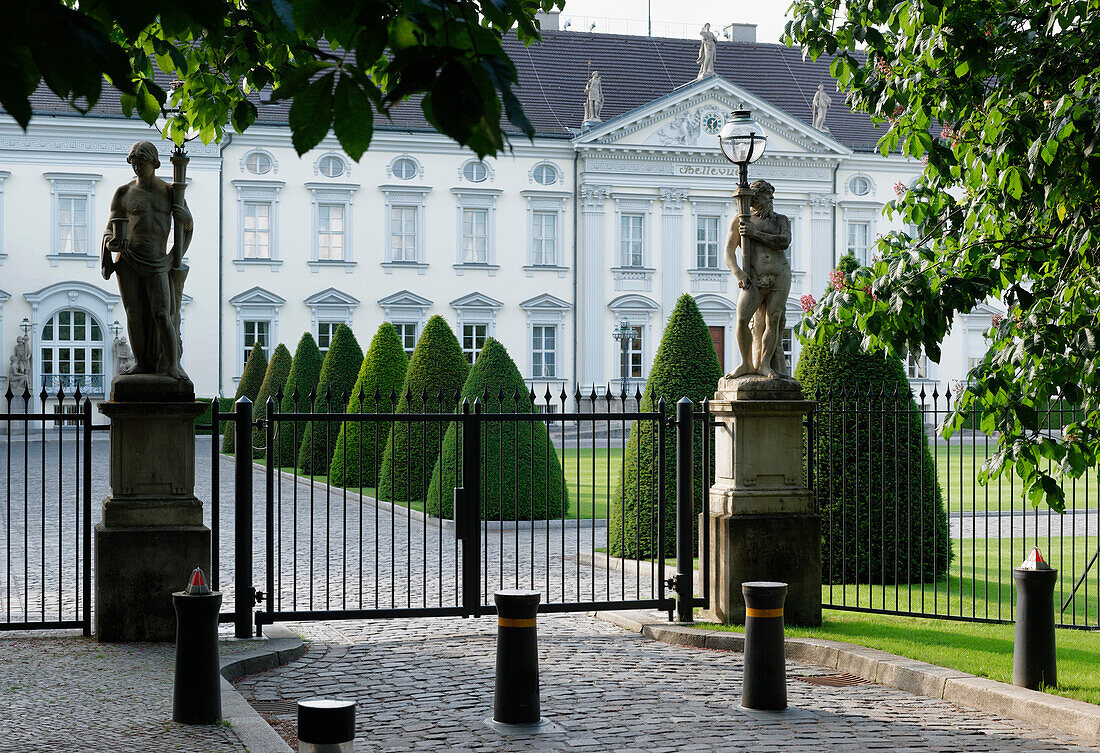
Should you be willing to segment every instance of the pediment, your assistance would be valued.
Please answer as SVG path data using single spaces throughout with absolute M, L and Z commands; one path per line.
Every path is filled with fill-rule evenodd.
M 356 306 L 360 303 L 358 299 L 348 294 L 331 287 L 330 288 L 320 291 L 304 299 L 304 303 L 309 306 Z
M 575 139 L 578 145 L 618 147 L 642 147 L 659 151 L 682 151 L 719 155 L 718 132 L 733 110 L 748 109 L 768 135 L 767 154 L 791 154 L 846 155 L 852 151 L 826 133 L 813 128 L 789 113 L 719 76 L 715 75 L 683 86 L 664 96 L 583 132 Z
M 527 310 L 543 310 L 566 311 L 572 308 L 570 303 L 548 293 L 544 293 L 523 301 L 519 304 L 522 309 Z
M 378 304 L 384 307 L 397 307 L 418 308 L 427 309 L 432 305 L 432 301 L 414 293 L 408 290 L 402 290 L 378 300 Z
M 249 305 L 256 306 L 282 306 L 286 301 L 278 295 L 257 286 L 229 298 L 229 302 L 235 306 Z
M 451 301 L 450 305 L 457 310 L 464 309 L 473 309 L 471 308 L 498 310 L 503 307 L 503 303 L 484 294 L 479 292 L 474 292 Z
M 0 289 L 0 304 L 9 300 L 11 296 L 6 292 Z

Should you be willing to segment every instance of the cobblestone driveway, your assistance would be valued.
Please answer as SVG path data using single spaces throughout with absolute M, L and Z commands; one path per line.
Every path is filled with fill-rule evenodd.
M 271 713 L 278 703 L 317 695 L 357 701 L 357 752 L 408 751 L 605 751 L 659 753 L 675 751 L 767 752 L 882 750 L 909 753 L 920 751 L 1094 751 L 1061 734 L 876 685 L 835 688 L 815 687 L 793 677 L 831 672 L 817 666 L 788 663 L 788 694 L 793 710 L 780 715 L 740 709 L 742 655 L 677 647 L 654 642 L 592 618 L 580 616 L 545 616 L 538 622 L 543 715 L 560 726 L 561 732 L 536 736 L 504 738 L 483 722 L 492 715 L 496 620 L 431 619 L 294 625 L 294 629 L 311 640 L 307 654 L 285 667 L 237 681 L 237 687 L 278 728 L 292 735 L 294 713 Z

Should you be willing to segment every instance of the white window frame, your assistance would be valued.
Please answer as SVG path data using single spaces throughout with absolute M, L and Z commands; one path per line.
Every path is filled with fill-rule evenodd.
M 253 266 L 267 266 L 275 272 L 282 263 L 279 252 L 279 196 L 285 181 L 255 180 L 242 179 L 231 181 L 237 190 L 238 197 L 238 247 L 234 264 L 238 270 Z M 245 258 L 245 224 L 246 204 L 265 203 L 270 206 L 270 258 Z
M 379 187 L 385 197 L 385 201 L 382 228 L 382 238 L 384 253 L 384 260 L 381 264 L 387 275 L 399 269 L 415 269 L 419 275 L 424 275 L 429 265 L 426 258 L 426 210 L 427 196 L 432 187 L 424 187 L 404 185 L 384 185 Z M 393 207 L 410 207 L 416 210 L 416 222 L 415 261 L 398 261 L 393 259 L 390 238 L 390 220 Z
M 531 366 L 530 374 L 532 381 L 554 381 L 560 378 L 560 326 L 556 324 L 544 323 L 536 323 L 531 325 L 531 340 L 529 348 L 529 354 Z M 553 366 L 552 373 L 546 373 L 546 358 L 548 354 L 551 358 Z M 553 341 L 550 347 L 545 346 L 548 332 Z M 535 373 L 540 368 L 536 365 L 536 361 L 541 361 L 541 369 L 543 373 Z M 538 334 L 538 342 L 535 341 Z M 538 360 L 535 356 L 541 356 Z
M 278 173 L 278 162 L 272 153 L 264 149 L 258 148 L 254 148 L 246 152 L 240 159 L 240 169 L 242 174 L 254 176 L 259 179 L 263 179 L 263 176 L 273 175 Z M 249 170 L 247 166 L 247 161 L 254 155 L 264 156 L 271 161 L 271 169 L 265 173 L 254 173 Z
M 632 393 L 631 386 L 642 385 L 648 377 L 655 349 L 653 344 L 654 336 L 652 321 L 653 314 L 660 311 L 660 306 L 654 301 L 646 296 L 637 294 L 623 294 L 609 303 L 607 308 L 613 313 L 612 320 L 614 327 L 625 318 L 627 325 L 640 328 L 642 342 L 641 355 L 641 376 L 636 378 L 631 375 L 628 379 L 628 393 Z M 607 374 L 608 380 L 613 384 L 621 382 L 621 345 L 608 334 L 607 339 L 613 373 Z M 612 328 L 607 328 L 610 334 Z
M 354 312 L 360 302 L 356 297 L 330 286 L 309 296 L 302 301 L 311 309 L 311 331 L 316 341 L 320 346 L 320 323 L 325 322 L 339 322 L 352 326 Z
M 315 340 L 322 355 L 326 354 L 331 347 L 331 343 L 336 333 L 336 331 L 341 324 L 350 326 L 348 321 L 335 319 L 325 318 L 317 321 L 315 327 Z M 323 346 L 322 342 L 327 337 L 327 345 Z
M 646 266 L 646 228 L 645 215 L 641 213 L 622 213 L 618 215 L 619 245 L 619 266 L 625 268 L 642 268 Z M 638 233 L 635 238 L 635 229 Z M 631 230 L 627 232 L 628 225 Z
M 230 298 L 228 302 L 236 308 L 236 326 L 237 334 L 235 352 L 239 354 L 244 353 L 244 321 L 270 321 L 268 350 L 269 360 L 273 349 L 271 345 L 279 342 L 279 315 L 281 307 L 285 304 L 285 299 L 258 286 L 256 286 Z M 232 382 L 239 382 L 241 375 L 240 372 L 232 377 Z M 241 367 L 243 373 L 243 361 Z
M 564 172 L 559 166 L 552 162 L 547 160 L 543 160 L 533 164 L 528 174 L 529 183 L 538 186 L 551 187 L 555 185 L 564 183 Z M 536 173 L 540 168 L 548 167 L 553 170 L 555 174 L 555 179 L 548 183 L 541 183 L 535 177 Z
M 722 248 L 721 229 L 721 216 L 710 214 L 694 214 L 695 234 L 695 268 L 702 270 L 715 270 L 719 268 Z M 703 223 L 709 225 L 713 221 L 713 238 L 700 238 L 700 232 L 706 231 L 709 236 L 710 227 L 705 227 Z M 709 260 L 713 251 L 713 263 Z
M 568 273 L 569 269 L 565 262 L 565 235 L 567 203 L 572 194 L 565 192 L 534 190 L 521 191 L 526 203 L 526 222 L 527 252 L 524 270 L 527 277 L 532 277 L 539 272 L 555 272 L 559 278 L 564 278 Z M 536 263 L 534 228 L 535 215 L 540 213 L 553 214 L 556 219 L 557 236 L 552 263 Z
M 487 183 L 493 182 L 495 178 L 495 171 L 489 163 L 478 159 L 475 158 L 466 160 L 459 165 L 458 172 L 459 180 L 472 186 L 482 186 Z M 479 181 L 473 181 L 466 177 L 465 172 L 467 166 L 474 163 L 482 165 L 486 171 L 484 180 Z
M 414 325 L 417 339 L 421 334 L 428 312 L 432 306 L 433 302 L 408 290 L 403 290 L 378 300 L 378 304 L 383 310 L 385 320 L 395 324 Z
M 875 180 L 868 174 L 861 172 L 849 176 L 845 182 L 845 194 L 856 199 L 866 201 L 873 199 L 877 191 L 877 185 Z M 868 191 L 862 194 L 856 193 L 853 189 L 853 185 L 856 180 L 863 180 L 867 181 Z
M 480 292 L 474 292 L 453 300 L 450 304 L 457 314 L 457 328 L 456 333 L 464 353 L 464 329 L 466 325 L 486 325 L 485 337 L 495 337 L 496 333 L 495 327 L 497 314 L 504 304 Z
M 499 189 L 452 188 L 452 193 L 457 197 L 456 261 L 453 266 L 460 277 L 467 271 L 487 271 L 490 276 L 495 276 L 499 266 L 496 262 L 496 204 L 498 196 L 503 192 Z M 466 262 L 464 246 L 464 219 L 467 210 L 484 210 L 486 223 L 486 257 L 484 262 Z
M 520 303 L 520 307 L 526 312 L 526 380 L 530 388 L 535 389 L 536 394 L 544 393 L 546 386 L 555 385 L 557 389 L 551 390 L 556 394 L 566 382 L 566 373 L 564 360 L 565 352 L 563 340 L 568 317 L 573 308 L 571 304 L 548 293 L 543 293 Z M 556 335 L 554 353 L 556 372 L 553 377 L 534 376 L 534 330 L 535 326 L 545 326 L 554 327 Z M 536 389 L 536 385 L 540 385 L 542 389 Z
M 420 321 L 395 321 L 387 319 L 395 329 L 402 344 L 402 348 L 408 357 L 411 357 L 420 334 Z M 412 327 L 412 347 L 408 347 L 405 338 L 404 328 Z
M 342 180 L 351 177 L 351 164 L 344 156 L 337 152 L 333 151 L 328 151 L 318 156 L 313 165 L 314 171 L 314 175 L 321 177 L 327 180 Z M 333 176 L 326 176 L 321 170 L 321 163 L 330 158 L 334 158 L 342 164 L 343 170 L 339 175 Z
M 473 365 L 485 343 L 492 335 L 490 334 L 491 322 L 487 321 L 475 321 L 471 320 L 462 322 L 459 327 L 459 335 L 460 347 L 468 362 Z M 472 349 L 467 349 L 467 328 L 472 328 Z M 478 332 L 478 328 L 484 328 L 484 332 L 481 335 L 481 345 L 477 344 Z
M 56 395 L 59 385 L 70 397 L 78 387 L 76 377 L 98 377 L 98 385 L 95 379 L 89 380 L 80 379 L 80 391 L 85 396 L 101 396 L 105 394 L 108 383 L 108 360 L 109 350 L 106 325 L 91 312 L 76 306 L 61 307 L 49 315 L 37 329 L 37 343 L 32 344 L 33 350 L 32 361 L 37 372 L 35 377 L 40 385 L 45 388 L 49 395 Z M 88 366 L 94 366 L 92 355 L 95 350 L 99 350 L 99 373 L 86 370 L 84 374 L 62 373 L 60 368 L 48 375 L 55 378 L 55 383 L 47 384 L 45 370 L 47 360 L 43 356 L 43 351 L 48 349 L 53 353 L 47 363 L 61 365 L 59 350 L 84 350 L 87 357 L 81 360 Z M 63 340 L 58 336 L 60 323 L 58 322 L 49 341 L 45 337 L 45 327 L 64 313 L 85 315 L 85 338 L 81 340 L 72 339 Z M 92 325 L 100 329 L 100 340 L 94 340 L 91 336 Z M 73 364 L 78 361 L 71 354 L 68 363 Z M 70 328 L 75 336 L 75 323 L 70 323 Z
M 312 205 L 311 259 L 308 263 L 315 274 L 322 268 L 343 268 L 346 273 L 350 274 L 357 263 L 354 258 L 353 250 L 354 226 L 353 220 L 354 212 L 354 195 L 360 186 L 356 184 L 320 183 L 312 182 L 304 184 L 311 191 Z M 322 206 L 342 206 L 344 215 L 343 241 L 344 245 L 343 259 L 320 259 L 320 215 Z
M 867 223 L 867 250 L 862 260 L 857 253 L 857 259 L 861 265 L 869 264 L 877 234 L 878 221 L 882 210 L 881 205 L 868 202 L 846 202 L 840 204 L 840 215 L 837 229 L 837 247 L 842 255 L 849 253 L 849 237 L 852 223 Z
M 266 340 L 262 348 L 268 361 L 270 361 L 272 350 L 272 332 L 274 328 L 273 318 L 257 317 L 248 317 L 241 320 L 241 350 L 239 354 L 242 355 L 241 366 L 241 376 L 255 342 L 255 330 L 252 334 L 253 344 L 248 343 L 249 335 L 249 324 L 257 325 L 261 324 L 266 325 Z
M 628 195 L 613 195 L 615 207 L 614 248 L 613 252 L 614 266 L 611 268 L 614 276 L 614 290 L 619 291 L 631 291 L 648 292 L 652 290 L 654 274 L 652 248 L 652 206 L 655 197 Z M 629 215 L 641 215 L 641 266 L 626 265 L 623 250 L 623 217 Z
M 87 268 L 94 268 L 98 263 L 99 259 L 97 235 L 94 230 L 96 226 L 95 195 L 95 184 L 103 177 L 98 174 L 48 172 L 43 175 L 51 184 L 51 238 L 50 253 L 46 256 L 52 268 L 57 267 L 62 260 L 77 260 L 85 262 Z M 61 198 L 78 198 L 86 201 L 86 224 L 85 231 L 86 247 L 83 253 L 67 253 L 61 251 L 60 212 Z
M 394 156 L 387 165 L 387 177 L 390 178 L 404 181 L 418 179 L 422 179 L 424 174 L 424 169 L 422 163 L 413 155 L 406 153 Z M 414 174 L 407 178 L 403 178 L 397 175 L 394 169 L 397 163 L 402 160 L 408 160 L 414 165 L 415 169 Z

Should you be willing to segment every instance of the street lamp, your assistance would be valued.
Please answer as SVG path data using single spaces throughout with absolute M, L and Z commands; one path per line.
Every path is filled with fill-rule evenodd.
M 629 371 L 629 346 L 630 342 L 635 336 L 635 330 L 624 316 L 613 331 L 612 335 L 615 340 L 619 342 L 621 350 L 621 369 L 622 393 L 626 394 L 627 383 Z
M 756 162 L 764 153 L 767 141 L 767 136 L 759 125 L 752 119 L 750 110 L 739 110 L 733 112 L 719 133 L 719 145 L 724 157 L 739 168 L 738 185 L 733 195 L 738 199 L 740 213 L 744 218 L 749 215 L 752 192 L 749 188 L 747 173 L 749 164 Z
M 22 331 L 24 335 L 29 337 L 29 333 L 32 327 L 31 323 L 27 317 L 24 317 L 20 325 L 19 326 Z
M 119 338 L 120 334 L 122 330 L 122 326 L 118 320 L 114 320 L 109 328 L 113 335 L 116 342 Z

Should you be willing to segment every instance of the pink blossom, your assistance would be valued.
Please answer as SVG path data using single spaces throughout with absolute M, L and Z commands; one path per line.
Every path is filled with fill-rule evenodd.
M 896 195 L 900 197 L 904 195 L 907 192 L 908 188 L 902 181 L 897 181 L 894 185 L 894 190 Z
M 804 313 L 809 313 L 816 305 L 816 301 L 812 295 L 813 294 L 806 294 L 800 297 L 800 302 Z
M 834 290 L 843 290 L 845 283 L 845 273 L 838 269 L 833 269 L 829 275 L 829 280 Z
M 892 66 L 884 58 L 878 58 L 876 62 L 876 66 L 881 76 L 886 77 L 890 76 L 892 73 Z
M 865 294 L 870 297 L 875 301 L 879 300 L 877 296 L 873 290 L 870 286 L 866 286 L 864 289 Z
M 994 328 L 999 328 L 1004 318 L 999 314 L 994 314 L 992 317 L 992 324 Z

